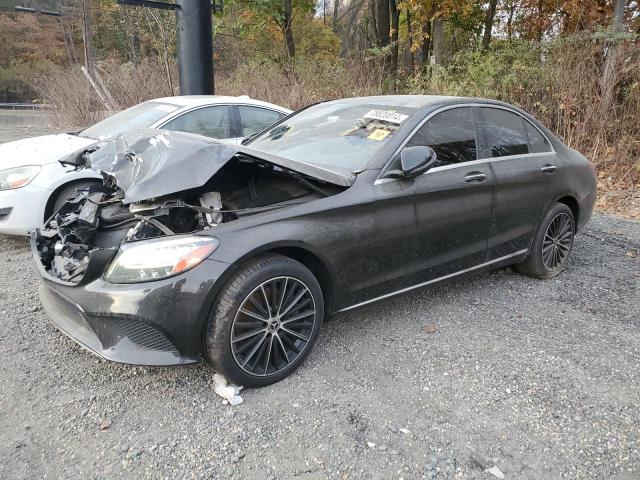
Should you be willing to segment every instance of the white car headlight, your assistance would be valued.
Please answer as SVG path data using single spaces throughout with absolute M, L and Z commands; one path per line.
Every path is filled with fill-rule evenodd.
M 24 186 L 31 182 L 39 172 L 41 167 L 39 166 L 23 166 L 0 171 L 0 190 L 16 189 Z
M 201 263 L 218 247 L 219 242 L 216 238 L 195 236 L 165 239 L 131 245 L 124 245 L 112 261 L 105 275 L 105 280 L 111 283 L 136 283 L 156 280 L 169 277 L 186 271 Z

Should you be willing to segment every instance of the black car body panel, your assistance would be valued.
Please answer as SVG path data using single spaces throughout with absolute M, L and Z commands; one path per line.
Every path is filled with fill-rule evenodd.
M 166 365 L 197 361 L 201 352 L 202 335 L 217 293 L 245 262 L 267 251 L 287 255 L 305 264 L 320 281 L 328 312 L 346 311 L 373 301 L 460 275 L 521 261 L 527 256 L 535 229 L 550 205 L 560 200 L 573 210 L 579 231 L 591 217 L 596 192 L 594 170 L 586 158 L 566 146 L 529 114 L 501 102 L 470 98 L 396 96 L 365 100 L 415 106 L 417 112 L 400 125 L 393 137 L 368 162 L 364 169 L 329 168 L 277 156 L 250 147 L 224 146 L 197 138 L 194 142 L 207 143 L 202 159 L 196 154 L 198 170 L 181 176 L 179 189 L 199 192 L 253 174 L 266 163 L 279 167 L 268 171 L 268 182 L 283 181 L 293 200 L 279 200 L 275 207 L 243 214 L 247 199 L 240 199 L 236 217 L 198 229 L 173 232 L 177 236 L 188 233 L 201 237 L 215 237 L 220 244 L 205 262 L 186 272 L 170 278 L 134 284 L 111 284 L 102 277 L 120 244 L 115 233 L 88 254 L 92 258 L 79 281 L 59 278 L 50 263 L 55 236 L 51 231 L 35 232 L 31 241 L 35 259 L 44 282 L 41 297 L 47 313 L 62 330 L 92 350 L 109 359 L 131 363 Z M 470 108 L 476 127 L 475 158 L 466 162 L 439 165 L 418 176 L 401 180 L 390 175 L 404 146 L 426 122 L 447 109 Z M 518 115 L 548 141 L 547 152 L 492 156 L 481 107 L 501 109 Z M 171 193 L 163 186 L 175 181 L 169 159 L 169 168 L 155 170 L 123 189 L 125 202 L 148 202 L 150 198 Z M 283 176 L 290 175 L 298 182 L 297 173 L 310 191 L 299 193 Z M 191 157 L 181 154 L 175 166 L 185 167 Z M 153 241 L 152 236 L 122 240 L 122 242 Z M 234 198 L 232 192 L 223 193 L 222 200 Z M 356 104 L 361 98 L 336 101 Z M 146 188 L 133 195 L 137 184 Z M 247 166 L 245 159 L 251 159 L 257 164 Z M 132 173 L 131 165 L 119 172 Z M 208 154 L 212 164 L 203 167 Z M 159 352 L 149 345 L 169 349 Z M 71 316 L 84 319 L 69 323 Z M 124 176 L 117 184 L 126 187 Z M 189 175 L 199 177 L 190 184 Z

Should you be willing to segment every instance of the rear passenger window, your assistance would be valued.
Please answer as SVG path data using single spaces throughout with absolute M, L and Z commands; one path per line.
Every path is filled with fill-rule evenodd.
M 530 153 L 539 153 L 550 152 L 551 148 L 547 140 L 535 127 L 525 120 L 526 129 L 528 137 L 529 145 L 529 149 Z
M 239 108 L 242 130 L 242 136 L 247 137 L 260 132 L 283 117 L 285 114 L 268 109 L 241 105 Z
M 521 116 L 506 110 L 495 108 L 481 108 L 482 114 L 484 118 L 485 130 L 487 136 L 488 150 L 483 157 L 496 157 L 520 155 L 529 153 L 528 140 L 525 130 L 524 122 Z
M 422 125 L 407 144 L 409 146 L 429 146 L 437 153 L 437 162 L 435 166 L 441 166 L 476 160 L 476 135 L 474 118 L 471 108 L 464 107 L 450 109 L 436 115 Z

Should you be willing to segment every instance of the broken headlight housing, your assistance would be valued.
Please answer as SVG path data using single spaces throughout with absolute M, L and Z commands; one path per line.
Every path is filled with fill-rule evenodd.
M 16 189 L 24 186 L 31 182 L 39 172 L 41 167 L 37 166 L 22 166 L 20 167 L 12 168 L 0 171 L 0 190 Z
M 196 266 L 206 259 L 219 246 L 219 241 L 211 237 L 189 236 L 185 237 L 157 240 L 124 246 L 115 257 L 108 268 L 104 278 L 111 283 L 137 283 L 157 280 L 173 276 L 184 272 Z

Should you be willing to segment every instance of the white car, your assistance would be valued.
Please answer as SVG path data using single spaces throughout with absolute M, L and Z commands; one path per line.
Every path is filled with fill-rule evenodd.
M 76 134 L 58 134 L 24 139 L 0 145 L 0 233 L 19 235 L 25 235 L 42 224 L 56 209 L 68 195 L 97 181 L 100 177 L 88 170 L 76 172 L 58 162 L 62 158 L 96 142 L 129 131 L 144 128 L 157 128 L 194 133 L 238 144 L 245 138 L 261 131 L 292 111 L 285 108 L 243 96 L 238 97 L 218 96 L 178 96 L 158 99 L 141 103 L 114 115 Z

